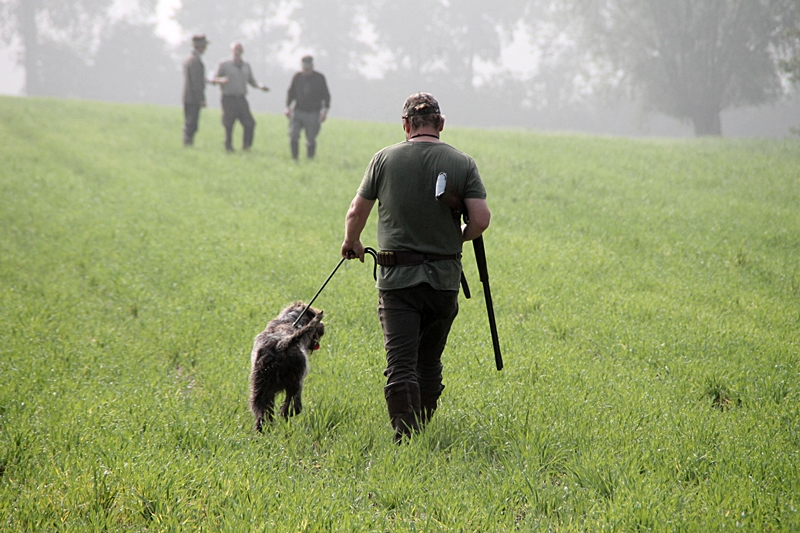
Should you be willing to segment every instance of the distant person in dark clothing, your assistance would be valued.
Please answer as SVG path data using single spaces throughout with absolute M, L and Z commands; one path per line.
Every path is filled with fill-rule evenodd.
M 299 141 L 301 130 L 305 129 L 307 153 L 309 159 L 314 157 L 316 149 L 316 138 L 320 130 L 322 122 L 326 119 L 328 110 L 330 106 L 330 95 L 324 75 L 314 70 L 312 56 L 304 56 L 302 60 L 302 70 L 295 74 L 288 90 L 285 115 L 290 118 L 290 144 L 292 156 L 296 161 L 299 155 Z
M 209 43 L 204 35 L 196 35 L 192 37 L 193 49 L 191 53 L 184 62 L 183 66 L 184 82 L 183 94 L 184 118 L 183 142 L 184 146 L 192 146 L 195 134 L 198 128 L 200 109 L 206 106 L 205 93 L 205 68 L 201 58 Z
M 235 122 L 238 118 L 243 128 L 243 150 L 249 150 L 253 141 L 255 121 L 251 113 L 246 97 L 248 84 L 263 91 L 270 91 L 267 86 L 257 83 L 253 76 L 251 66 L 241 58 L 244 50 L 242 43 L 235 42 L 231 45 L 232 53 L 232 59 L 221 62 L 218 66 L 214 77 L 209 80 L 212 84 L 217 84 L 221 86 L 222 123 L 225 129 L 225 147 L 228 152 L 233 152 L 232 139 L 232 133 Z

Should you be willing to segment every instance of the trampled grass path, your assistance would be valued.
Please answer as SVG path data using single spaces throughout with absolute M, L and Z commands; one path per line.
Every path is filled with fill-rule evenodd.
M 310 298 L 337 262 L 345 214 L 369 158 L 379 148 L 401 140 L 400 124 L 372 124 L 330 119 L 323 127 L 316 161 L 291 162 L 284 116 L 259 115 L 253 152 L 225 154 L 218 111 L 204 109 L 195 148 L 181 147 L 181 109 L 41 99 L 0 98 L 0 531 L 33 531 L 796 531 L 800 529 L 800 141 L 628 139 L 458 128 L 458 117 L 449 116 L 443 139 L 475 156 L 487 187 L 494 220 L 485 237 L 494 299 L 506 369 L 494 371 L 488 326 L 471 248 L 465 247 L 465 268 L 475 296 L 464 301 L 445 354 L 445 393 L 431 427 L 406 447 L 393 446 L 382 394 L 384 362 L 370 266 L 348 261 L 316 302 L 326 313 L 327 332 L 306 380 L 304 413 L 257 436 L 246 404 L 251 340 L 274 314 L 292 300 Z M 375 246 L 373 220 L 364 237 Z

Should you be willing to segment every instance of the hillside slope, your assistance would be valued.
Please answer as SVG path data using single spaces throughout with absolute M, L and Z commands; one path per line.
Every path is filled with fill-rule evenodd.
M 465 270 L 474 294 L 461 308 L 444 357 L 446 392 L 432 425 L 406 448 L 393 446 L 383 403 L 383 352 L 370 265 L 347 262 L 316 302 L 325 312 L 327 331 L 307 379 L 303 415 L 256 436 L 246 404 L 251 340 L 286 303 L 311 297 L 338 261 L 345 213 L 372 153 L 403 138 L 400 126 L 330 119 L 323 127 L 316 161 L 291 161 L 284 116 L 259 115 L 253 151 L 225 154 L 218 111 L 204 110 L 195 148 L 181 147 L 181 109 L 40 99 L 0 98 L 0 530 L 447 531 L 632 531 L 798 530 L 800 433 L 800 141 L 632 139 L 545 135 L 522 131 L 446 128 L 443 139 L 475 157 L 488 191 L 493 222 L 485 237 L 495 306 L 506 368 L 494 371 L 488 327 L 471 248 L 465 247 Z M 366 244 L 375 246 L 374 218 L 363 235 Z

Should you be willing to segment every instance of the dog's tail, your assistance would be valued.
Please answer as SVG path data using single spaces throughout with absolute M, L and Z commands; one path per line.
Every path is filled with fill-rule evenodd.
M 324 327 L 321 322 L 324 314 L 323 311 L 319 311 L 309 322 L 297 330 L 291 335 L 280 340 L 276 348 L 280 351 L 285 350 L 291 346 L 300 343 L 309 346 L 316 343 L 324 332 Z

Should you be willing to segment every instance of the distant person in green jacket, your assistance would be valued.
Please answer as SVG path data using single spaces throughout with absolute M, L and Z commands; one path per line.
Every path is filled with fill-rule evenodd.
M 312 160 L 316 151 L 316 138 L 321 128 L 321 123 L 325 121 L 330 104 L 330 95 L 325 77 L 322 73 L 314 70 L 313 57 L 308 55 L 301 58 L 302 70 L 294 75 L 288 90 L 285 114 L 290 120 L 290 146 L 293 159 L 297 160 L 299 156 L 299 140 L 302 130 L 305 129 L 306 139 L 307 157 Z
M 253 117 L 246 97 L 248 84 L 265 92 L 270 88 L 255 81 L 250 65 L 241 58 L 244 52 L 243 46 L 239 41 L 231 44 L 232 59 L 220 62 L 218 66 L 214 77 L 209 80 L 212 84 L 217 84 L 221 86 L 222 123 L 225 129 L 225 149 L 229 152 L 233 152 L 232 137 L 232 132 L 235 122 L 239 120 L 243 128 L 243 150 L 248 151 L 253 143 L 254 130 L 256 123 Z
M 205 91 L 206 80 L 205 75 L 205 68 L 201 58 L 209 43 L 204 35 L 196 35 L 192 37 L 193 50 L 183 63 L 184 84 L 183 91 L 184 118 L 183 141 L 184 146 L 193 146 L 194 136 L 198 129 L 200 109 L 206 106 Z

